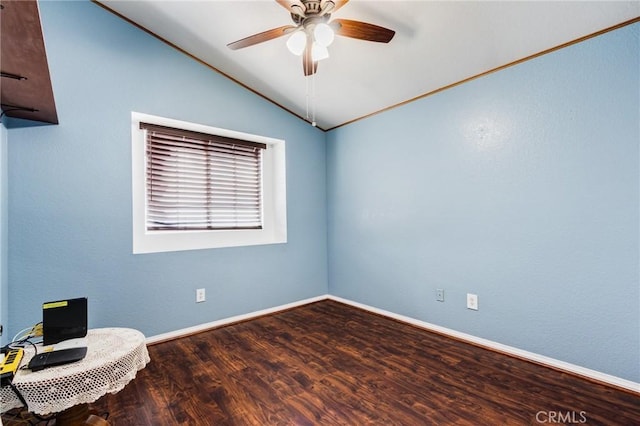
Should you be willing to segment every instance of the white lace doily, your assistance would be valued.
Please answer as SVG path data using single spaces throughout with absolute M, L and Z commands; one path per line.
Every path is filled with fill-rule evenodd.
M 115 393 L 123 389 L 150 360 L 143 334 L 136 330 L 124 328 L 102 328 L 89 330 L 86 337 L 88 350 L 85 358 L 81 361 L 34 372 L 25 369 L 19 370 L 14 378 L 13 383 L 27 401 L 29 411 L 42 415 L 60 412 L 79 404 L 94 402 L 106 393 Z M 0 413 L 23 405 L 10 387 L 6 386 L 0 390 Z M 29 360 L 34 354 L 33 348 L 25 348 L 25 354 L 21 365 L 27 365 Z

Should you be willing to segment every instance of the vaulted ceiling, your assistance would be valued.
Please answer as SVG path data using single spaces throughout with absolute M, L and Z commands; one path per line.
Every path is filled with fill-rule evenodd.
M 277 2 L 273 0 L 247 1 L 240 0 L 222 1 L 99 0 L 99 4 L 184 51 L 301 118 L 316 122 L 321 129 L 331 129 L 525 59 L 586 38 L 640 18 L 640 2 L 636 1 L 396 1 L 352 0 L 331 14 L 331 19 L 349 19 L 362 21 L 395 30 L 395 37 L 387 44 L 338 36 L 329 47 L 330 57 L 319 62 L 317 74 L 304 77 L 301 58 L 290 53 L 286 46 L 288 35 L 238 50 L 228 49 L 227 44 L 254 34 L 293 23 L 290 13 L 283 5 L 298 0 Z

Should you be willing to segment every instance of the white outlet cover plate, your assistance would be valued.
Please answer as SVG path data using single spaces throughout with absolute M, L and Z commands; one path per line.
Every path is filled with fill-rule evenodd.
M 468 292 L 467 297 L 467 308 L 470 309 L 474 310 L 478 310 L 478 296 L 474 294 L 469 294 Z

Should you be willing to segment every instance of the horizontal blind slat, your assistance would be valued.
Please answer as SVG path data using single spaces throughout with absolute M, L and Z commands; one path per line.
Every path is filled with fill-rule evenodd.
M 234 144 L 257 147 L 261 149 L 266 149 L 266 144 L 228 137 L 200 132 L 174 128 L 155 124 L 141 122 L 139 128 L 147 130 L 147 135 L 161 135 L 168 138 L 172 137 L 192 139 L 206 141 L 214 141 L 219 143 Z
M 262 222 L 262 151 L 266 145 L 214 137 L 187 131 L 181 133 L 178 128 L 165 132 L 162 127 L 150 125 L 146 127 L 147 143 L 146 151 L 147 161 L 147 230 L 241 229 L 260 229 Z

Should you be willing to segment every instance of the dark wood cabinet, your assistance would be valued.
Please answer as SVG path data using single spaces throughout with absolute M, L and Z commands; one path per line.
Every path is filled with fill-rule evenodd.
M 0 81 L 0 98 L 3 115 L 53 124 L 58 124 L 58 120 L 48 65 L 37 0 L 1 0 L 0 5 L 0 70 L 2 74 Z

